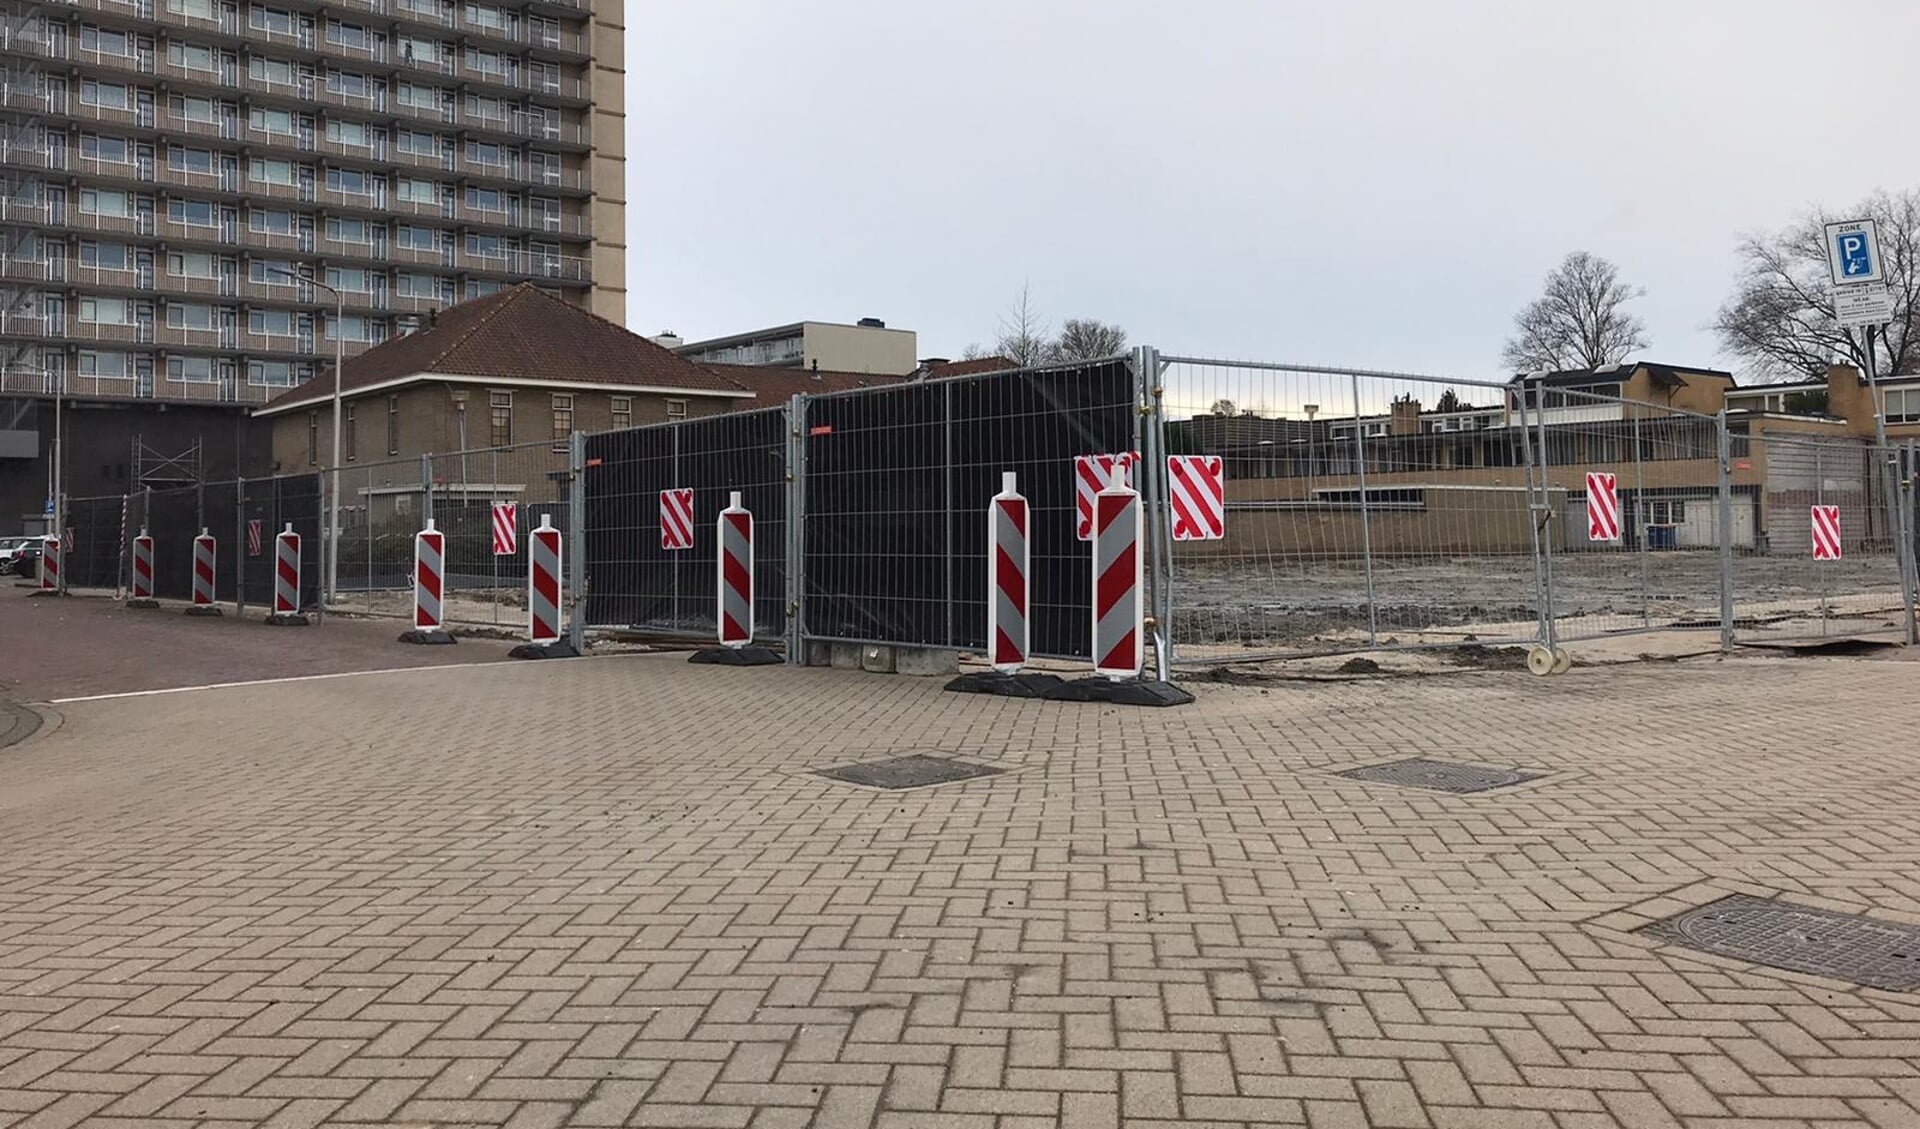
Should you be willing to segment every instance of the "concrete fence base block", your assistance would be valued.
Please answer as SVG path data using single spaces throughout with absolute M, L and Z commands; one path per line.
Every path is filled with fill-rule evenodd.
M 805 665 L 811 667 L 829 667 L 833 665 L 834 644 L 825 641 L 809 640 L 805 642 L 804 655 Z
M 1090 677 L 1062 683 L 1043 695 L 1046 700 L 1059 701 L 1097 702 L 1125 705 L 1161 707 L 1189 704 L 1195 700 L 1190 692 L 1166 682 L 1129 680 L 1116 682 L 1102 677 Z
M 1035 673 L 1010 674 L 997 671 L 971 672 L 954 678 L 943 688 L 953 692 L 987 694 L 1020 698 L 1044 698 L 1061 684 L 1062 680 L 1056 675 Z
M 512 648 L 509 652 L 510 658 L 534 660 L 558 658 L 577 658 L 579 654 L 566 639 L 544 644 L 523 643 Z
M 220 607 L 211 605 L 190 605 L 182 611 L 184 615 L 192 617 L 220 617 L 225 614 Z
M 895 652 L 895 671 L 902 675 L 921 677 L 944 677 L 958 674 L 958 652 L 949 649 L 920 647 L 896 647 Z
M 59 590 L 53 590 L 39 589 L 36 584 L 36 590 L 29 594 L 29 598 L 50 597 L 64 597 L 69 596 L 67 592 Z
M 896 650 L 893 646 L 868 644 L 860 646 L 861 655 L 860 668 L 871 673 L 896 673 Z
M 304 614 L 296 613 L 275 613 L 267 616 L 263 622 L 270 626 L 293 627 L 303 627 L 312 625 L 309 617 Z
M 835 642 L 830 644 L 830 664 L 833 668 L 856 670 L 862 669 L 862 645 L 854 643 Z
M 128 599 L 124 606 L 129 609 L 150 610 L 160 608 L 160 601 L 153 599 Z
M 416 645 L 452 645 L 458 641 L 453 636 L 442 630 L 429 628 L 425 629 L 414 629 L 401 633 L 398 637 L 399 642 Z
M 739 648 L 712 648 L 694 652 L 689 657 L 688 662 L 695 664 L 733 666 L 739 667 L 775 665 L 782 664 L 783 659 L 769 648 L 754 646 Z

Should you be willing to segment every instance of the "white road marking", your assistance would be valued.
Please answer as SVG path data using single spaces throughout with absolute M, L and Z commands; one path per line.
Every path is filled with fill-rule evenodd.
M 339 672 L 277 678 L 112 693 L 55 699 L 48 704 L 58 705 L 175 694 L 199 691 L 284 684 L 374 675 L 437 671 L 475 667 L 507 666 L 512 664 L 499 661 L 474 662 Z

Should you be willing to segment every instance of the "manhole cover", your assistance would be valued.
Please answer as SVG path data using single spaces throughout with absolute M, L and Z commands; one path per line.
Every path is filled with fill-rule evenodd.
M 819 774 L 828 778 L 864 786 L 883 789 L 908 789 L 955 782 L 1000 774 L 1002 769 L 921 754 L 914 754 L 881 761 L 849 765 L 823 770 Z
M 1424 758 L 1411 759 L 1341 771 L 1335 775 L 1351 779 L 1404 786 L 1457 794 L 1477 793 L 1538 778 L 1542 773 L 1448 762 Z
M 1824 910 L 1761 897 L 1734 895 L 1644 927 L 1642 934 L 1689 948 L 1749 962 L 1841 980 L 1867 987 L 1898 991 L 1920 990 L 1920 927 L 1877 920 L 1864 915 Z

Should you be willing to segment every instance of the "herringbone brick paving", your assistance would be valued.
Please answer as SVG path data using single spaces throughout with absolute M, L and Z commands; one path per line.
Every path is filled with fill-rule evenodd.
M 1920 1126 L 1920 1000 L 1685 954 L 1630 934 L 1632 923 L 1741 888 L 1920 916 L 1920 807 L 1911 666 L 1839 660 L 1744 660 L 1583 671 L 1548 681 L 1501 673 L 1329 685 L 1206 687 L 1186 710 L 1137 711 L 944 695 L 932 683 L 830 671 L 728 671 L 650 656 L 419 672 L 73 704 L 58 728 L 0 756 L 0 1126 L 344 1125 L 717 1126 L 739 1129 L 1025 1129 L 1046 1126 L 1773 1127 Z M 1545 779 L 1485 795 L 1453 796 L 1343 780 L 1331 772 L 1413 754 L 1548 770 Z M 910 751 L 941 751 L 1010 768 L 1006 775 L 923 791 L 880 793 L 824 781 L 809 770 Z

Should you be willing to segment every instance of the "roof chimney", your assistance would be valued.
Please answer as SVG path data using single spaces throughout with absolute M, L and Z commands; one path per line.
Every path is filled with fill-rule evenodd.
M 669 330 L 649 338 L 652 342 L 670 350 L 680 348 L 684 343 L 683 338 Z
M 857 326 L 863 328 L 871 328 L 882 329 L 886 328 L 886 323 L 881 319 L 869 317 L 863 317 L 857 321 Z
M 818 381 L 822 379 L 819 370 L 819 362 L 818 358 L 814 358 L 811 363 L 811 372 L 813 380 Z

